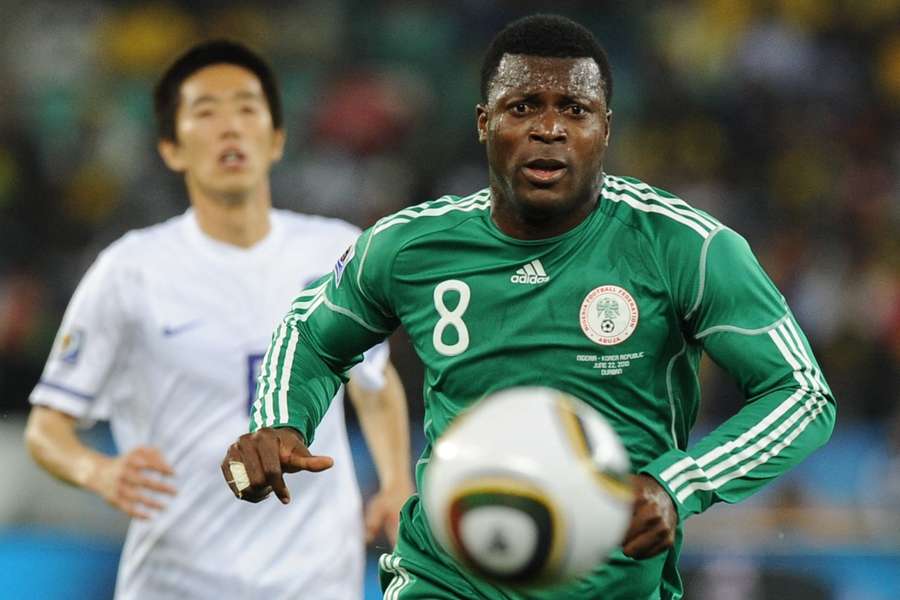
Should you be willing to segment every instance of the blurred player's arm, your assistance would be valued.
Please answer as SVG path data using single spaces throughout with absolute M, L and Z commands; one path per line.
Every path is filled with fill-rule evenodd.
M 675 447 L 642 469 L 656 479 L 672 497 L 681 519 L 703 511 L 716 502 L 737 502 L 747 497 L 800 462 L 829 438 L 835 422 L 835 400 L 811 351 L 808 343 L 781 295 L 759 265 L 743 238 L 728 229 L 722 228 L 713 232 L 704 245 L 701 285 L 686 323 L 691 335 L 715 361 L 734 377 L 747 401 L 738 412 L 687 450 Z M 681 429 L 686 440 L 686 427 L 673 423 L 673 430 Z
M 391 543 L 395 544 L 399 520 L 399 510 L 414 490 L 410 469 L 410 454 L 409 425 L 406 395 L 400 378 L 392 364 L 388 363 L 384 369 L 384 384 L 379 390 L 365 386 L 352 375 L 347 385 L 350 398 L 353 404 L 378 474 L 379 492 L 369 500 L 366 510 L 366 527 L 367 541 L 371 541 L 382 528 Z
M 30 413 L 25 430 L 26 446 L 33 459 L 47 472 L 62 481 L 97 494 L 114 507 L 135 518 L 148 518 L 150 514 L 147 509 L 158 510 L 163 508 L 163 504 L 149 495 L 148 491 L 170 494 L 176 493 L 171 486 L 148 475 L 147 471 L 154 471 L 163 475 L 171 475 L 172 471 L 158 451 L 152 448 L 138 448 L 117 457 L 110 457 L 83 444 L 77 434 L 77 419 L 61 411 L 45 406 L 35 406 Z
M 233 493 L 239 498 L 253 502 L 259 501 L 273 491 L 284 504 L 291 500 L 282 474 L 304 470 L 319 471 L 329 468 L 333 462 L 330 457 L 312 455 L 309 449 L 317 427 L 351 368 L 362 360 L 362 353 L 385 339 L 399 324 L 386 307 L 383 290 L 389 277 L 391 258 L 385 259 L 370 241 L 371 229 L 358 238 L 354 250 L 341 259 L 335 272 L 319 279 L 298 295 L 290 311 L 275 332 L 261 367 L 260 380 L 250 422 L 250 433 L 243 435 L 229 447 L 222 463 L 222 472 Z
M 159 451 L 151 448 L 137 448 L 117 457 L 106 456 L 83 444 L 77 434 L 78 422 L 108 418 L 109 407 L 106 401 L 110 389 L 129 375 L 118 360 L 128 355 L 128 334 L 132 315 L 137 312 L 130 301 L 135 295 L 136 286 L 122 258 L 122 243 L 117 243 L 101 253 L 80 282 L 66 310 L 58 337 L 39 382 L 29 397 L 33 406 L 25 431 L 25 441 L 30 454 L 41 467 L 60 480 L 98 494 L 114 507 L 134 517 L 145 518 L 162 506 L 159 494 L 172 494 L 175 489 L 158 479 L 172 473 Z

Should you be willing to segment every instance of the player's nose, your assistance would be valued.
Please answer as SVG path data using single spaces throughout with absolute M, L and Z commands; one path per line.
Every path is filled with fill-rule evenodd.
M 529 140 L 544 143 L 565 142 L 567 138 L 567 134 L 565 128 L 558 117 L 553 110 L 546 110 L 536 116 L 529 131 Z
M 220 136 L 223 138 L 229 138 L 240 137 L 242 129 L 242 121 L 237 113 L 229 113 L 224 115 L 220 124 Z

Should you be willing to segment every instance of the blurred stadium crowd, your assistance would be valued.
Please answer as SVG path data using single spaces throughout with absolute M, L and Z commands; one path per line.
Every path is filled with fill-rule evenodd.
M 834 477 L 835 501 L 884 506 L 895 521 L 872 528 L 900 547 L 900 29 L 900 0 L 718 0 L 610 2 L 561 0 L 551 3 L 501 1 L 325 0 L 246 2 L 189 2 L 0 0 L 0 409 L 4 418 L 23 414 L 71 291 L 98 250 L 127 230 L 180 213 L 187 205 L 181 182 L 166 171 L 157 155 L 149 89 L 166 62 L 199 38 L 226 36 L 247 42 L 271 58 L 282 81 L 289 141 L 286 157 L 272 175 L 277 206 L 342 217 L 364 227 L 388 212 L 448 193 L 467 193 L 486 184 L 486 166 L 473 129 L 481 54 L 493 33 L 513 17 L 550 8 L 590 26 L 608 49 L 614 70 L 613 129 L 607 169 L 671 190 L 745 234 L 798 315 L 838 399 L 840 447 L 855 479 L 847 482 L 822 466 L 793 492 L 810 496 L 808 480 Z M 740 399 L 714 367 L 708 369 L 705 419 L 714 422 L 732 413 Z M 410 348 L 398 337 L 394 356 L 406 378 L 414 430 L 421 423 L 420 375 Z

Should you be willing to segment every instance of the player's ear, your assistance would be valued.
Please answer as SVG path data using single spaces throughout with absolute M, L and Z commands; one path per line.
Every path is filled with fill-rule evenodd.
M 476 104 L 476 122 L 478 137 L 478 141 L 481 143 L 485 143 L 487 139 L 487 109 L 485 105 L 481 104 Z
M 160 155 L 167 167 L 173 171 L 178 172 L 182 172 L 186 170 L 186 165 L 181 155 L 181 148 L 174 140 L 162 139 L 158 143 L 157 147 Z
M 286 131 L 282 128 L 274 130 L 272 145 L 272 151 L 271 158 L 272 162 L 278 162 L 283 156 L 286 139 Z
M 612 110 L 607 110 L 605 117 L 606 117 L 606 130 L 604 144 L 606 146 L 608 146 L 609 142 L 613 112 Z

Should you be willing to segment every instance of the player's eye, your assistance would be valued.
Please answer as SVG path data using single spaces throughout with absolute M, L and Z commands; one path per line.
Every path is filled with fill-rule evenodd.
M 212 116 L 213 116 L 214 112 L 210 109 L 202 109 L 200 110 L 195 112 L 195 116 L 199 118 L 208 118 Z
M 578 104 L 572 104 L 567 106 L 565 110 L 572 116 L 580 117 L 586 115 L 588 111 L 582 106 Z
M 245 105 L 241 107 L 240 112 L 243 114 L 252 115 L 257 113 L 258 112 L 256 107 L 251 105 Z
M 528 114 L 531 108 L 529 104 L 525 102 L 516 102 L 511 107 L 511 111 L 515 114 L 519 115 L 523 115 Z

